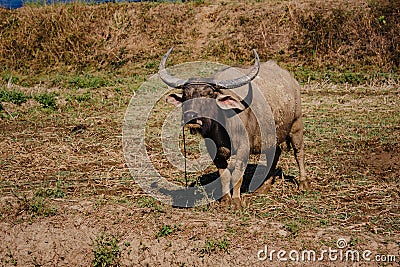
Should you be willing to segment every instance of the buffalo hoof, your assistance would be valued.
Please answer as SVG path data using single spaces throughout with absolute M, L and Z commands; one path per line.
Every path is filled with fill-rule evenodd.
M 231 198 L 229 194 L 224 195 L 221 199 L 221 205 L 225 207 L 229 207 L 231 204 Z
M 238 210 L 242 209 L 242 206 L 240 198 L 232 198 L 232 202 L 233 208 L 234 210 Z
M 272 183 L 272 179 L 269 179 L 263 183 L 259 188 L 254 191 L 255 194 L 258 195 L 262 195 L 268 193 L 271 189 Z
M 299 186 L 299 190 L 301 191 L 305 191 L 309 189 L 310 187 L 309 182 L 307 181 L 300 181 Z

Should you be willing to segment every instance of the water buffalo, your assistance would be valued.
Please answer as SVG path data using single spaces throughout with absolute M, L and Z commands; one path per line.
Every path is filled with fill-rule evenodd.
M 162 81 L 172 88 L 182 89 L 182 94 L 178 93 L 169 94 L 166 98 L 166 102 L 182 107 L 182 122 L 192 130 L 196 131 L 209 141 L 206 145 L 215 165 L 218 169 L 222 186 L 222 195 L 221 202 L 225 205 L 233 204 L 234 208 L 241 208 L 240 190 L 243 180 L 243 175 L 250 154 L 269 153 L 271 148 L 276 149 L 275 157 L 270 166 L 274 169 L 280 154 L 279 144 L 286 142 L 293 147 L 299 170 L 299 189 L 303 190 L 309 187 L 304 165 L 304 153 L 303 130 L 300 91 L 300 86 L 290 73 L 271 61 L 260 63 L 257 53 L 253 50 L 255 57 L 255 64 L 247 74 L 237 78 L 227 79 L 222 79 L 217 75 L 212 78 L 200 78 L 180 79 L 169 74 L 165 67 L 166 61 L 172 48 L 164 55 L 159 67 L 159 74 Z M 260 123 L 264 118 L 252 111 L 267 105 L 258 99 L 265 99 L 272 113 L 274 126 L 274 140 L 260 140 Z M 244 88 L 247 93 L 241 97 L 236 88 Z M 262 191 L 268 187 L 266 182 L 258 189 Z M 260 88 L 253 92 L 252 84 Z M 231 183 L 233 188 L 231 196 Z

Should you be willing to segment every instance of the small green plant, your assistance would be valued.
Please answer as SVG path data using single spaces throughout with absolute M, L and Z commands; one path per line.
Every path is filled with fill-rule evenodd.
M 48 204 L 43 197 L 36 196 L 31 198 L 30 199 L 26 196 L 22 197 L 18 197 L 20 204 L 20 206 L 18 212 L 24 211 L 30 214 L 31 218 L 34 218 L 44 216 L 44 217 L 53 216 L 57 214 L 57 207 L 53 206 L 49 206 Z
M 65 193 L 63 187 L 63 182 L 64 181 L 60 180 L 56 182 L 56 187 L 48 188 L 43 188 L 41 189 L 36 192 L 36 196 L 41 197 L 59 198 L 63 198 L 65 195 Z
M 229 241 L 224 238 L 224 239 L 219 241 L 217 244 L 218 248 L 222 251 L 229 253 L 228 249 L 230 244 Z
M 379 17 L 378 20 L 379 23 L 386 24 L 386 20 L 385 15 L 384 17 L 383 15 Z
M 209 239 L 205 241 L 205 243 L 204 247 L 200 249 L 199 254 L 204 256 L 204 255 L 208 254 L 209 255 L 216 250 L 216 245 L 215 240 L 211 239 Z
M 321 227 L 322 226 L 329 226 L 330 224 L 329 220 L 325 219 L 322 219 L 319 221 Z
M 74 96 L 74 98 L 77 102 L 81 103 L 82 102 L 89 102 L 87 101 L 91 100 L 91 96 L 89 92 L 87 92 L 82 95 L 78 95 Z
M 157 234 L 157 236 L 158 238 L 167 236 L 171 234 L 172 232 L 173 234 L 173 228 L 169 225 L 164 225 Z
M 230 234 L 232 234 L 232 235 L 237 233 L 237 229 L 232 227 L 232 226 L 229 225 L 227 226 L 225 231 Z
M 17 259 L 14 258 L 14 256 L 11 251 L 9 251 L 5 254 L 6 258 L 5 260 L 4 258 L 4 263 L 14 265 L 12 266 L 17 266 L 18 262 Z
M 55 94 L 45 93 L 35 96 L 35 100 L 36 100 L 41 104 L 43 108 L 56 109 L 56 101 Z
M 162 211 L 162 209 L 158 204 L 157 206 L 157 202 L 154 198 L 150 197 L 144 196 L 138 200 L 138 204 L 140 208 L 151 208 L 156 210 L 157 211 Z
M 18 84 L 19 80 L 19 78 L 11 75 L 10 73 L 4 73 L 3 76 L 3 80 L 8 83 L 14 84 Z
M 202 256 L 209 255 L 214 252 L 218 250 L 224 252 L 229 253 L 229 245 L 230 245 L 229 241 L 225 238 L 221 240 L 217 240 L 210 238 L 205 241 L 205 245 L 199 250 L 199 255 Z
M 158 62 L 156 61 L 149 61 L 151 62 L 147 62 L 145 65 L 145 68 L 148 69 L 154 69 L 158 66 Z
M 297 237 L 300 230 L 300 226 L 297 222 L 293 221 L 292 221 L 285 223 L 285 228 L 289 233 L 290 231 L 291 236 L 293 237 Z
M 22 92 L 14 90 L 0 90 L 0 102 L 9 102 L 15 104 L 20 105 L 26 102 L 29 98 L 30 97 L 26 95 Z
M 92 263 L 92 267 L 116 267 L 120 266 L 120 259 L 121 253 L 119 245 L 119 241 L 117 237 L 113 235 L 107 233 L 103 233 L 97 237 L 93 244 L 93 250 L 94 257 Z
M 173 227 L 169 225 L 164 225 L 157 234 L 157 238 L 164 237 L 169 235 L 172 234 L 172 233 L 180 230 L 180 224 L 176 225 L 173 226 Z

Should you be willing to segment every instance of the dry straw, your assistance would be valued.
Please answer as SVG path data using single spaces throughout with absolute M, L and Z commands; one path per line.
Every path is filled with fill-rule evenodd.
M 248 63 L 252 60 L 250 50 L 255 47 L 263 59 L 274 58 L 287 64 L 317 68 L 394 71 L 399 68 L 400 48 L 400 2 L 387 0 L 351 1 L 305 1 L 298 1 L 235 3 L 165 3 L 161 4 L 147 3 L 87 5 L 79 3 L 66 5 L 56 5 L 37 7 L 28 6 L 14 11 L 0 9 L 0 64 L 9 70 L 23 70 L 31 73 L 49 72 L 60 69 L 79 70 L 91 68 L 112 70 L 124 68 L 139 70 L 145 67 L 152 67 L 164 52 L 173 45 L 177 47 L 173 60 L 184 61 L 199 59 L 217 60 L 224 63 L 240 62 Z

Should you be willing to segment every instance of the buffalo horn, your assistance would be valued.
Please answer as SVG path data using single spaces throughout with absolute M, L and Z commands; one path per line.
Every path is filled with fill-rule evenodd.
M 159 66 L 159 73 L 160 77 L 163 81 L 165 83 L 169 86 L 175 88 L 181 88 L 187 83 L 194 82 L 198 82 L 207 83 L 219 89 L 231 89 L 240 87 L 250 82 L 258 75 L 260 64 L 258 55 L 255 49 L 253 50 L 255 57 L 255 62 L 253 67 L 249 74 L 243 76 L 235 79 L 229 80 L 214 80 L 207 78 L 201 78 L 185 80 L 173 77 L 169 74 L 165 68 L 165 64 L 167 59 L 173 48 L 172 46 L 168 51 L 163 57 Z
M 163 57 L 159 66 L 159 73 L 160 77 L 163 81 L 165 83 L 169 86 L 175 88 L 182 88 L 182 86 L 188 81 L 176 78 L 170 75 L 165 68 L 166 61 L 169 55 L 173 49 L 173 47 L 171 47 L 168 51 Z
M 259 57 L 255 49 L 253 49 L 254 54 L 255 58 L 255 62 L 253 67 L 249 74 L 243 76 L 235 79 L 230 80 L 226 80 L 214 81 L 216 87 L 226 89 L 231 89 L 240 87 L 252 81 L 258 74 L 260 66 Z

